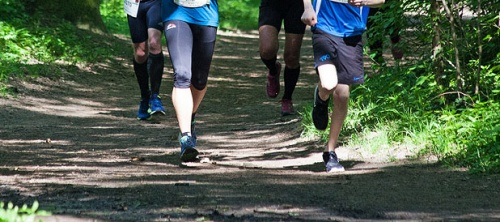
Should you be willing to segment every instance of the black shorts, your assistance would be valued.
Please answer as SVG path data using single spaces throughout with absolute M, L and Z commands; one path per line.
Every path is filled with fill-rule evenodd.
M 334 36 L 317 29 L 314 29 L 312 38 L 313 40 L 313 45 L 315 68 L 327 64 L 332 64 L 336 67 L 338 78 L 338 83 L 347 85 L 360 84 L 364 83 L 363 49 L 362 41 L 362 37 L 361 35 L 349 37 L 340 37 Z
M 279 32 L 281 28 L 283 21 L 284 25 L 285 33 L 300 34 L 304 34 L 305 32 L 306 25 L 301 21 L 301 17 L 304 11 L 303 2 L 302 0 L 261 0 L 260 8 L 259 13 L 259 27 L 266 25 L 270 25 L 275 27 Z
M 128 21 L 132 42 L 135 43 L 145 42 L 148 38 L 148 28 L 154 28 L 160 30 L 158 31 L 163 31 L 163 27 L 161 19 L 161 0 L 150 0 L 146 1 L 142 1 L 139 5 L 139 9 L 136 18 L 135 18 L 127 14 Z

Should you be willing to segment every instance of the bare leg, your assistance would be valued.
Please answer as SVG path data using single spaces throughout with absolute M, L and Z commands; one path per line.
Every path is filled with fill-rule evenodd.
M 193 101 L 193 108 L 192 113 L 196 113 L 199 107 L 199 106 L 205 95 L 208 87 L 203 88 L 205 89 L 199 90 L 198 90 L 192 86 L 191 85 L 191 90 Z
M 172 100 L 175 110 L 181 133 L 190 132 L 191 126 L 191 117 L 193 110 L 193 97 L 190 88 L 178 88 L 174 87 L 172 93 Z
M 331 119 L 329 138 L 325 152 L 330 151 L 334 151 L 337 144 L 340 132 L 347 114 L 348 108 L 348 104 L 350 92 L 350 85 L 338 84 L 333 94 L 333 101 L 334 107 Z
M 260 57 L 265 60 L 268 60 L 276 58 L 278 50 L 279 50 L 278 31 L 275 27 L 269 25 L 266 25 L 259 27 L 259 47 Z

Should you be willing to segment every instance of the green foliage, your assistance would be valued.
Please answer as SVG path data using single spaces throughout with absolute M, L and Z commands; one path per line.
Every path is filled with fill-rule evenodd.
M 500 111 L 500 103 L 491 102 L 476 104 L 474 108 L 465 109 L 460 112 L 453 110 L 442 112 L 439 118 L 439 125 L 436 126 L 431 134 L 435 135 L 431 137 L 432 145 L 431 149 L 436 153 L 442 155 L 441 159 L 447 163 L 462 166 L 471 167 L 474 172 L 491 173 L 500 173 Z
M 62 69 L 56 67 L 66 66 L 70 67 L 78 63 L 82 64 L 99 62 L 113 57 L 117 53 L 121 53 L 123 48 L 112 37 L 105 34 L 99 34 L 84 30 L 79 29 L 69 22 L 49 15 L 43 15 L 42 17 L 34 16 L 29 17 L 22 6 L 18 4 L 10 10 L 14 10 L 18 13 L 18 17 L 11 17 L 5 20 L 0 21 L 0 46 L 2 50 L 0 57 L 0 93 L 4 95 L 13 92 L 8 85 L 8 79 L 12 76 L 23 78 L 28 76 L 47 75 L 59 75 Z
M 10 201 L 7 205 L 3 202 L 0 202 L 0 222 L 31 222 L 35 221 L 35 216 L 46 216 L 51 214 L 45 211 L 38 210 L 39 204 L 35 200 L 31 208 L 25 204 L 21 207 L 15 206 Z M 40 221 L 42 220 L 37 220 Z
M 129 35 L 129 30 L 126 13 L 124 12 L 123 5 L 124 0 L 103 0 L 100 6 L 100 11 L 104 22 L 108 31 L 112 33 L 117 33 L 122 34 Z
M 238 1 L 230 0 L 219 0 L 220 22 L 220 28 L 225 29 L 253 30 L 258 28 L 258 20 L 260 0 L 242 0 Z

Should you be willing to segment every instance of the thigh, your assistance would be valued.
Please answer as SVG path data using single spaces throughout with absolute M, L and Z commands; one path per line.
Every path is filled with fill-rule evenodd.
M 152 0 L 144 3 L 150 4 L 149 5 L 147 13 L 147 24 L 148 28 L 153 28 L 162 31 L 163 29 L 161 15 L 161 0 Z
M 190 84 L 189 80 L 191 79 L 192 51 L 193 53 L 193 34 L 188 24 L 184 22 L 176 20 L 164 22 L 164 32 L 166 39 L 169 55 L 174 71 L 174 80 L 176 87 L 184 88 L 188 88 Z M 178 83 L 177 81 L 182 81 Z
M 127 15 L 127 17 L 130 33 L 131 39 L 133 43 L 140 43 L 145 42 L 148 38 L 148 34 L 147 29 L 146 20 L 145 16 L 141 16 L 138 12 L 138 16 L 134 18 L 133 16 Z
M 288 0 L 283 6 L 286 11 L 284 12 L 286 13 L 284 17 L 284 28 L 286 33 L 299 34 L 304 34 L 305 32 L 306 24 L 301 21 L 301 17 L 304 11 L 304 8 L 302 0 Z
M 282 15 L 280 11 L 280 6 L 279 1 L 275 0 L 261 0 L 261 3 L 259 9 L 259 19 L 258 23 L 259 27 L 261 27 L 265 25 L 269 25 L 270 26 L 275 27 L 278 32 L 281 30 L 282 21 L 283 19 Z
M 192 82 L 200 82 L 202 83 L 207 81 L 215 47 L 217 28 L 207 26 L 191 25 L 191 29 L 193 30 L 193 46 L 192 61 L 196 61 L 192 66 L 192 70 L 193 76 Z
M 338 83 L 347 85 L 356 84 L 360 84 L 364 82 L 363 53 L 361 38 L 360 36 L 345 38 L 336 37 L 320 31 L 316 29 L 313 33 L 313 45 L 315 68 L 322 65 L 334 65 L 336 69 L 338 78 Z
M 336 65 L 338 73 L 339 79 L 339 84 L 344 84 L 349 85 L 356 84 L 360 84 L 364 82 L 363 52 L 362 38 L 360 34 L 359 36 L 346 37 L 342 38 L 338 37 L 335 37 L 335 46 L 337 49 L 337 58 L 333 61 Z

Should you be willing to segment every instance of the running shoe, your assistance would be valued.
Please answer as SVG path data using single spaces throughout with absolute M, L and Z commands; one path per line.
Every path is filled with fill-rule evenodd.
M 319 90 L 318 86 L 316 86 L 314 94 L 314 103 L 312 113 L 312 117 L 314 125 L 318 130 L 324 130 L 327 128 L 329 120 L 328 111 L 329 97 L 327 101 L 322 101 L 319 96 Z
M 276 62 L 276 64 L 277 74 L 273 76 L 270 72 L 268 73 L 267 78 L 267 83 L 266 88 L 268 97 L 272 98 L 276 98 L 278 96 L 280 89 L 280 80 L 281 64 L 278 62 Z
M 156 114 L 161 114 L 165 115 L 165 110 L 162 103 L 160 96 L 158 94 L 154 94 L 151 96 L 150 103 L 150 113 L 151 115 Z
M 331 152 L 324 152 L 323 154 L 323 158 L 326 168 L 326 172 L 330 173 L 331 172 L 340 172 L 345 171 L 344 167 L 339 163 L 336 153 L 333 151 L 329 151 Z
M 192 162 L 197 160 L 198 152 L 195 148 L 195 146 L 193 143 L 192 136 L 189 135 L 185 135 L 181 137 L 179 141 L 181 148 L 180 158 L 182 162 Z
M 293 114 L 294 112 L 292 100 L 286 99 L 282 99 L 281 102 L 281 112 L 282 116 L 285 116 Z
M 152 117 L 151 116 L 149 112 L 149 100 L 144 99 L 140 101 L 139 109 L 137 115 L 137 119 L 140 120 L 148 120 Z

